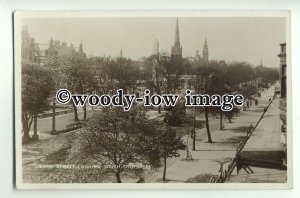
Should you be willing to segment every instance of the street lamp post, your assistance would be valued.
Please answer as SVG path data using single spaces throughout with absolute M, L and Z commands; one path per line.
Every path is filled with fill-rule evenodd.
M 57 133 L 56 129 L 55 128 L 55 102 L 53 102 L 52 109 L 53 110 L 52 117 L 52 128 L 51 135 L 56 135 Z
M 193 122 L 193 151 L 197 150 L 195 149 L 195 145 L 196 141 L 195 143 L 196 139 L 196 108 L 194 105 L 194 109 Z
M 34 116 L 34 133 L 32 137 L 33 140 L 38 140 L 39 138 L 38 134 L 37 133 L 37 115 L 39 114 L 35 113 Z

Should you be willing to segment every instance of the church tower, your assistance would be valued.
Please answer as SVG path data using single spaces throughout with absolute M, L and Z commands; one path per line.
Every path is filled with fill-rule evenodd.
M 154 40 L 153 48 L 153 52 L 152 67 L 152 77 L 153 85 L 156 86 L 157 84 L 157 69 L 159 62 L 158 64 L 159 60 L 159 43 L 157 39 Z
M 205 38 L 205 42 L 203 48 L 203 61 L 208 62 L 209 60 L 209 55 L 207 41 Z
M 159 54 L 159 43 L 157 39 L 155 39 L 153 47 L 153 55 L 154 55 L 158 56 Z
M 172 65 L 176 68 L 181 67 L 182 63 L 182 48 L 180 44 L 179 30 L 178 17 L 176 21 L 175 36 L 175 40 L 174 45 L 171 50 L 171 61 Z
M 86 55 L 83 51 L 83 44 L 81 43 L 80 42 L 79 47 L 78 53 L 79 57 L 84 58 L 86 58 Z
M 196 62 L 200 62 L 201 61 L 201 57 L 198 50 L 196 50 L 195 60 Z

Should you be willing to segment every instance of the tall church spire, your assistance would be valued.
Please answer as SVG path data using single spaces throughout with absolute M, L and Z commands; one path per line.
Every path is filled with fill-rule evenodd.
M 209 58 L 208 46 L 206 38 L 205 37 L 205 42 L 203 48 L 203 59 L 204 61 L 208 62 Z
M 179 30 L 178 18 L 177 16 L 176 22 L 175 37 L 175 41 L 174 45 L 180 47 L 180 43 Z
M 178 18 L 176 19 L 175 36 L 175 40 L 174 45 L 171 50 L 171 61 L 173 66 L 177 69 L 177 68 L 182 66 L 182 48 L 180 44 L 179 29 L 179 25 Z

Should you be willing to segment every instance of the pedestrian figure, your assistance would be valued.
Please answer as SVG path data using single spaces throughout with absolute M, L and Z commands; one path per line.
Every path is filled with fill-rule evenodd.
M 193 159 L 193 158 L 191 154 L 187 148 L 186 160 L 188 161 L 192 161 Z
M 253 130 L 253 127 L 252 122 L 249 128 L 250 132 Z
M 221 127 L 221 130 L 224 130 L 225 128 L 225 126 L 222 122 L 220 129 Z
M 219 171 L 221 176 L 222 178 L 223 176 L 223 163 L 222 164 L 221 162 Z
M 141 178 L 135 183 L 145 183 L 145 181 L 143 177 L 139 177 Z

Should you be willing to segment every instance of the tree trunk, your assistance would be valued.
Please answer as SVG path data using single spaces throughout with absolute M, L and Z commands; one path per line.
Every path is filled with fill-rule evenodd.
M 158 113 L 161 113 L 161 106 L 159 104 L 158 109 Z
M 166 181 L 166 170 L 167 166 L 166 168 L 167 164 L 167 158 L 165 154 L 164 157 L 164 164 L 163 177 L 163 181 Z
M 72 102 L 73 107 L 74 111 L 74 115 L 75 117 L 74 116 L 75 121 L 76 121 L 80 120 L 78 118 L 77 108 L 76 105 Z
M 34 116 L 34 135 L 37 134 L 37 113 L 35 113 Z
M 232 123 L 231 119 L 232 119 L 231 115 L 231 111 L 227 113 L 228 117 L 229 123 Z
M 29 142 L 31 138 L 30 137 L 30 133 L 29 135 L 30 130 L 27 125 L 28 124 L 23 124 L 23 133 L 22 142 L 27 143 L 25 142 Z
M 116 178 L 118 183 L 122 183 L 120 175 L 120 172 L 118 170 L 115 174 Z
M 207 107 L 204 107 L 205 111 L 206 126 L 207 130 L 208 142 L 211 143 L 212 143 L 212 141 L 209 127 L 208 112 L 208 111 Z
M 87 109 L 86 105 L 86 103 L 83 107 L 84 113 L 84 121 L 86 121 L 87 116 L 87 112 L 86 107 Z
M 224 129 L 223 124 L 222 111 L 220 108 L 220 130 L 223 130 Z
M 25 116 L 27 115 L 22 113 L 22 117 L 23 133 L 22 142 L 25 143 L 29 142 L 31 139 L 30 134 L 30 130 L 33 119 L 32 115 L 28 116 Z
M 167 155 L 166 151 L 167 153 L 166 148 L 166 137 L 164 137 L 164 143 L 163 150 L 164 148 L 163 153 L 164 164 L 163 177 L 163 181 L 166 181 L 166 170 L 167 166 L 166 168 L 167 164 Z M 169 128 L 166 129 L 169 130 Z

